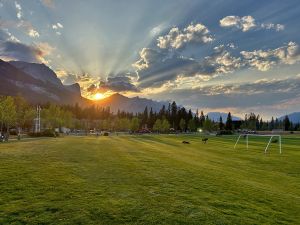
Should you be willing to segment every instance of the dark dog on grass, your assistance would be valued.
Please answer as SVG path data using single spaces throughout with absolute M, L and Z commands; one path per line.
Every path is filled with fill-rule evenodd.
M 203 138 L 202 141 L 205 145 L 208 140 L 208 138 Z
M 183 144 L 190 144 L 190 142 L 186 141 L 182 141 Z

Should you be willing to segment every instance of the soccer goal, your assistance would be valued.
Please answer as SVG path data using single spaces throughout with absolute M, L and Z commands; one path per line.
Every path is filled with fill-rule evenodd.
M 278 137 L 279 149 L 280 155 L 282 152 L 281 135 L 264 135 L 248 134 L 240 134 L 234 146 L 234 150 L 235 149 L 238 143 L 242 136 L 243 137 L 246 139 L 246 146 L 248 150 L 249 146 L 249 136 L 264 137 L 270 137 L 269 141 L 264 151 L 266 154 L 268 149 L 270 144 L 271 144 L 272 140 L 274 137 Z

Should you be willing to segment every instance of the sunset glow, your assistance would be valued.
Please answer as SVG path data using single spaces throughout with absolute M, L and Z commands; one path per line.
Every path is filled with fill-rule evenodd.
M 96 93 L 93 98 L 95 100 L 100 100 L 106 97 L 105 96 L 103 93 Z

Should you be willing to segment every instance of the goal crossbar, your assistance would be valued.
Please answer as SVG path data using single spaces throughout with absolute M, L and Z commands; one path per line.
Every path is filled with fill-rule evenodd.
M 264 151 L 266 154 L 273 137 L 278 137 L 279 143 L 279 151 L 281 155 L 282 151 L 282 146 L 281 139 L 281 135 L 264 135 L 248 134 L 240 134 L 234 146 L 234 150 L 235 149 L 239 141 L 242 136 L 246 138 L 246 146 L 248 150 L 249 146 L 249 138 L 248 138 L 249 136 L 264 137 L 270 137 L 269 141 Z

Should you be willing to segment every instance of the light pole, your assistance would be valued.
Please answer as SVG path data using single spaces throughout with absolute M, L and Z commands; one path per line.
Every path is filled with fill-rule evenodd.
M 36 109 L 37 111 L 37 118 L 35 120 L 35 133 L 37 133 L 41 132 L 41 117 L 40 119 L 41 111 L 41 107 L 38 105 Z

